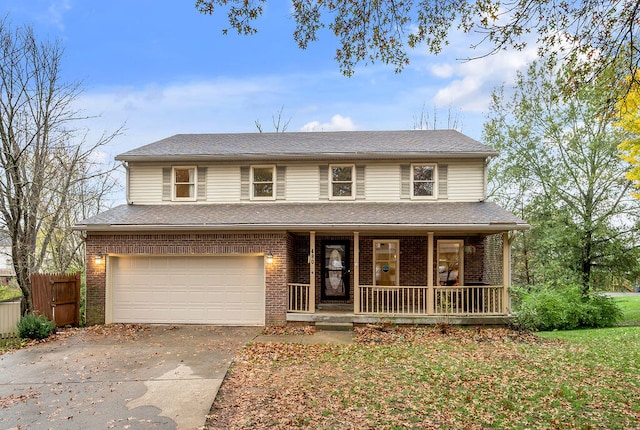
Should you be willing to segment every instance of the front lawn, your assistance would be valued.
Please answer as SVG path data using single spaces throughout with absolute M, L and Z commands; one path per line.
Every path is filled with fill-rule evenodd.
M 293 427 L 325 429 L 362 428 L 471 429 L 500 428 L 638 428 L 640 424 L 640 327 L 625 327 L 601 330 L 548 333 L 539 336 L 502 329 L 476 329 L 437 327 L 414 328 L 370 327 L 357 329 L 355 343 L 348 345 L 251 344 L 239 353 L 214 403 L 207 425 L 210 429 L 288 428 Z
M 631 296 L 627 295 L 629 296 L 615 297 L 614 300 L 623 312 L 623 319 L 620 323 L 627 325 L 640 325 L 640 295 Z

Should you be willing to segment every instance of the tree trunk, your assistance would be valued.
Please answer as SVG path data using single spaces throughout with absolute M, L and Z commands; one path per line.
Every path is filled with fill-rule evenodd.
M 584 240 L 583 245 L 581 262 L 582 288 L 582 295 L 585 296 L 589 295 L 591 284 L 592 252 L 593 235 L 590 231 L 586 231 L 584 235 Z

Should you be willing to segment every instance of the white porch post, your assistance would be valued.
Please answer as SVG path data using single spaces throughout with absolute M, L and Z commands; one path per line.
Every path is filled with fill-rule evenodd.
M 510 312 L 509 305 L 509 295 L 508 291 L 510 286 L 511 280 L 511 256 L 510 249 L 511 243 L 509 239 L 509 232 L 503 232 L 503 302 L 502 311 L 507 314 Z
M 360 300 L 359 277 L 359 232 L 354 232 L 354 272 L 353 276 L 354 282 L 354 313 L 358 313 L 360 309 Z
M 434 265 L 434 254 L 433 250 L 434 246 L 434 233 L 429 231 L 427 238 L 427 304 L 427 314 L 432 314 L 434 311 L 434 305 L 433 300 L 434 296 L 433 289 L 433 281 L 434 273 L 433 269 Z
M 315 265 L 316 261 L 315 254 L 315 231 L 310 231 L 310 240 L 309 263 L 310 276 L 309 281 L 309 312 L 315 313 L 315 298 L 316 288 Z

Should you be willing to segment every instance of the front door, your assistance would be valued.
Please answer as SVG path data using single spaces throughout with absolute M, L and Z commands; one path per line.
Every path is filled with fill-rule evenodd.
M 349 276 L 350 272 L 349 265 L 349 241 L 325 241 L 322 246 L 322 283 L 321 298 L 324 300 L 349 300 Z

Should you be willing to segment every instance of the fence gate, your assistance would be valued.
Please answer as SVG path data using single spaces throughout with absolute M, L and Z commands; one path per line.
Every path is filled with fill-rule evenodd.
M 30 278 L 32 286 L 32 295 L 34 311 L 45 316 L 50 320 L 55 321 L 57 327 L 70 325 L 74 326 L 78 326 L 80 322 L 80 273 L 74 274 L 32 274 Z

